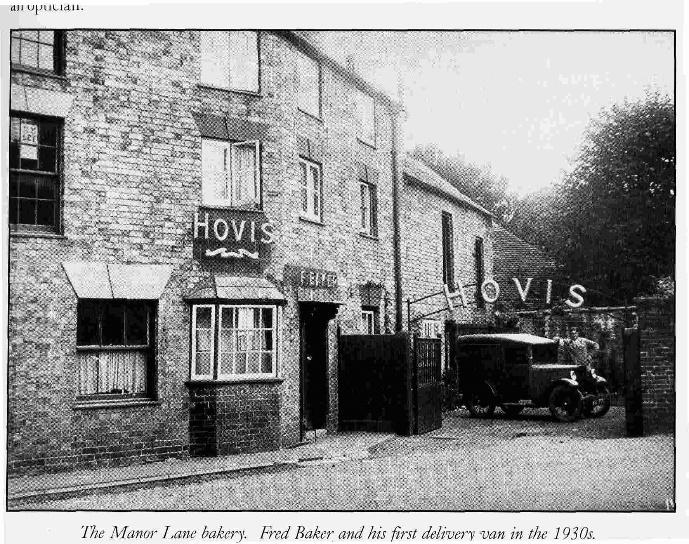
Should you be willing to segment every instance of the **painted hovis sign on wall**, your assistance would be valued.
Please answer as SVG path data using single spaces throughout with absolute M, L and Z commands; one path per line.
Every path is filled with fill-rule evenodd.
M 198 259 L 243 259 L 256 261 L 268 258 L 275 234 L 273 224 L 267 220 L 264 212 L 249 210 L 227 210 L 207 208 L 200 208 L 194 215 L 192 227 L 194 244 L 194 256 Z

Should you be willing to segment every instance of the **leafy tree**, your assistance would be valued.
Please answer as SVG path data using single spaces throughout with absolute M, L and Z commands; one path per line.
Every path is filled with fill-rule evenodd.
M 519 234 L 533 242 L 542 244 L 549 248 L 572 278 L 609 296 L 589 297 L 597 303 L 614 303 L 651 291 L 657 283 L 657 278 L 674 274 L 675 232 L 675 106 L 668 97 L 650 93 L 643 100 L 617 105 L 603 112 L 588 128 L 573 169 L 562 182 L 539 195 L 532 195 L 523 202 L 515 223 Z

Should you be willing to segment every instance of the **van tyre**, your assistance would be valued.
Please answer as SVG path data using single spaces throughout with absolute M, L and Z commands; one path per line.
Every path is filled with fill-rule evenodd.
M 609 389 L 606 385 L 598 386 L 596 395 L 592 398 L 590 402 L 587 402 L 583 411 L 586 417 L 596 418 L 604 416 L 609 411 L 611 404 L 611 394 Z
M 583 396 L 579 390 L 569 385 L 559 384 L 552 389 L 549 398 L 549 408 L 551 413 L 556 420 L 563 422 L 572 422 L 576 420 L 581 416 L 583 405 Z
M 525 406 L 518 404 L 501 404 L 501 408 L 506 415 L 510 417 L 515 417 L 520 414 L 523 410 Z
M 473 417 L 490 417 L 494 413 L 496 405 L 496 396 L 492 387 L 487 382 L 483 382 L 468 392 L 465 396 L 465 405 Z

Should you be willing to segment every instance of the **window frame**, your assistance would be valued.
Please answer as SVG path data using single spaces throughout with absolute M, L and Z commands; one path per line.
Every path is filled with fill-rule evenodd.
M 35 40 L 21 36 L 13 37 L 12 33 L 25 31 L 28 29 L 17 29 L 10 32 L 10 65 L 12 70 L 31 72 L 49 76 L 63 78 L 65 71 L 66 34 L 64 30 L 36 29 L 38 32 L 43 31 L 53 31 L 53 37 L 52 51 L 53 65 L 52 69 L 44 68 L 21 63 L 21 52 L 22 42 L 27 41 L 37 44 L 37 59 L 40 59 L 40 45 L 50 45 L 45 42 L 40 42 L 40 33 L 38 40 Z M 19 42 L 20 50 L 18 54 L 19 58 L 19 62 L 12 62 L 13 43 L 16 39 Z
M 310 56 L 301 50 L 297 50 L 297 107 L 299 111 L 316 119 L 321 120 L 322 118 L 322 67 L 320 62 L 316 59 Z M 316 90 L 317 94 L 317 112 L 310 111 L 302 103 L 302 80 L 301 76 L 303 67 L 305 63 L 310 63 L 316 68 L 317 76 L 317 86 Z
M 114 393 L 102 391 L 91 393 L 83 393 L 78 389 L 81 385 L 77 384 L 77 396 L 78 401 L 98 400 L 156 399 L 155 375 L 156 369 L 156 335 L 158 304 L 156 300 L 138 299 L 79 299 L 77 303 L 77 316 L 75 346 L 77 353 L 83 357 L 89 354 L 96 354 L 122 352 L 137 352 L 145 354 L 146 359 L 145 366 L 144 391 L 129 393 Z M 124 344 L 115 344 L 111 345 L 103 343 L 103 329 L 104 309 L 107 304 L 122 304 L 124 307 L 122 324 Z M 146 325 L 147 344 L 126 344 L 127 328 L 127 307 L 133 303 L 142 304 L 146 307 L 147 320 Z M 86 303 L 96 304 L 98 309 L 97 326 L 98 330 L 99 344 L 79 344 L 79 327 L 81 323 L 80 313 Z M 99 358 L 98 367 L 98 376 L 95 381 L 100 382 L 101 362 Z M 80 357 L 78 375 L 80 375 L 83 361 Z
M 229 382 L 256 381 L 255 382 L 274 380 L 279 378 L 279 362 L 280 354 L 279 335 L 281 324 L 280 308 L 277 304 L 241 303 L 233 301 L 220 301 L 222 302 L 192 304 L 191 336 L 192 334 L 189 374 L 189 380 L 193 382 L 198 381 Z M 272 371 L 268 373 L 248 373 L 240 374 L 234 373 L 226 374 L 220 373 L 220 357 L 222 352 L 220 347 L 222 322 L 222 308 L 271 309 L 273 317 L 273 347 L 271 351 L 272 357 Z M 211 350 L 211 365 L 210 374 L 195 374 L 196 348 L 196 314 L 197 308 L 211 308 L 212 341 Z M 257 330 L 269 330 L 263 328 Z
M 261 78 L 262 74 L 261 61 L 261 32 L 258 30 L 200 30 L 199 33 L 199 85 L 205 87 L 258 96 L 261 94 Z M 245 89 L 233 85 L 231 65 L 231 54 L 230 37 L 232 32 L 253 32 L 256 37 L 256 84 L 255 89 Z M 227 50 L 228 60 L 227 73 L 224 78 L 226 83 L 221 85 L 216 82 L 205 81 L 202 67 L 203 61 L 203 53 L 202 34 L 211 32 L 218 33 L 224 33 L 227 38 Z
M 443 266 L 442 270 L 443 278 L 443 283 L 447 285 L 452 290 L 455 286 L 455 273 L 454 250 L 454 238 L 453 217 L 451 213 L 446 211 L 441 211 L 441 226 L 442 260 Z
M 478 308 L 485 308 L 485 301 L 482 295 L 481 288 L 482 284 L 485 279 L 485 252 L 484 239 L 480 236 L 476 236 L 474 242 L 474 261 L 476 284 L 476 290 L 475 295 Z
M 361 318 L 362 334 L 373 335 L 380 334 L 380 313 L 377 307 L 362 306 L 361 311 Z M 370 331 L 372 326 L 372 332 Z
M 374 238 L 378 237 L 377 192 L 377 185 L 361 179 L 359 181 L 359 194 L 360 200 L 359 213 L 359 231 L 362 235 Z M 366 225 L 361 224 L 365 216 L 366 218 Z M 366 195 L 362 194 L 362 189 L 366 188 Z M 365 207 L 364 199 L 365 195 L 367 201 Z M 368 212 L 364 216 L 364 207 Z
M 376 101 L 373 96 L 357 88 L 356 99 L 356 105 L 355 110 L 356 114 L 357 140 L 371 147 L 375 148 L 376 146 L 377 132 L 376 128 Z M 364 134 L 366 126 L 362 104 L 363 100 L 370 101 L 372 106 L 371 111 L 371 124 L 372 134 L 368 135 Z
M 300 192 L 299 217 L 304 220 L 322 224 L 323 220 L 323 177 L 322 164 L 307 158 L 299 156 L 300 174 L 299 186 Z M 314 213 L 313 197 L 316 193 L 315 189 L 310 189 L 309 180 L 310 182 L 309 173 L 313 169 L 317 169 L 319 178 L 318 197 L 319 209 L 317 214 Z M 306 193 L 307 211 L 303 210 L 303 192 L 305 188 Z M 305 181 L 302 177 L 302 172 L 301 165 L 304 165 L 306 176 Z
M 244 140 L 240 141 L 230 140 L 224 140 L 213 138 L 201 137 L 201 204 L 205 207 L 223 209 L 256 210 L 263 210 L 263 187 L 261 161 L 261 140 Z M 227 165 L 229 161 L 230 168 L 229 172 L 230 184 L 228 194 L 231 196 L 226 200 L 216 199 L 206 200 L 205 194 L 206 194 L 205 188 L 206 182 L 203 162 L 204 150 L 203 152 L 204 143 L 220 144 L 223 149 L 223 162 Z M 254 183 L 257 199 L 253 207 L 249 207 L 235 203 L 235 198 L 237 187 L 234 182 L 235 149 L 253 144 L 255 152 Z
M 8 222 L 11 231 L 32 232 L 54 234 L 61 234 L 63 226 L 63 194 L 64 188 L 63 165 L 63 149 L 64 119 L 57 117 L 48 116 L 13 110 L 10 110 L 9 123 L 11 128 L 12 119 L 18 119 L 21 127 L 21 119 L 32 120 L 39 124 L 38 132 L 40 130 L 40 122 L 55 123 L 55 172 L 22 168 L 20 163 L 18 168 L 11 167 L 11 152 L 10 157 L 8 181 L 11 185 L 14 176 L 30 175 L 47 178 L 52 178 L 53 182 L 57 185 L 54 189 L 55 196 L 53 201 L 54 209 L 54 222 L 50 225 L 11 222 L 8 207 Z M 8 186 L 8 206 L 12 206 L 12 201 L 21 197 L 12 197 Z M 11 134 L 8 143 L 12 145 Z M 33 197 L 34 202 L 40 199 Z M 37 152 L 41 145 L 37 144 Z M 33 215 L 36 219 L 37 210 Z

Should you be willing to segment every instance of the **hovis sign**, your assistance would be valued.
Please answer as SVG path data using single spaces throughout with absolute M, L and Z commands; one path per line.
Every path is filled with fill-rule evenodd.
M 194 214 L 193 225 L 194 255 L 196 259 L 233 259 L 264 260 L 268 258 L 270 253 L 270 247 L 274 238 L 274 228 L 262 211 L 244 210 L 201 209 Z

